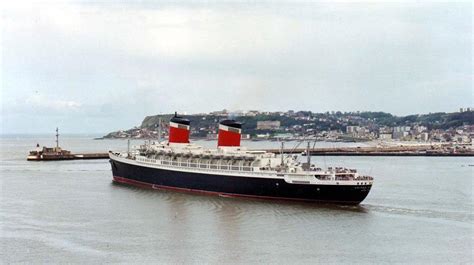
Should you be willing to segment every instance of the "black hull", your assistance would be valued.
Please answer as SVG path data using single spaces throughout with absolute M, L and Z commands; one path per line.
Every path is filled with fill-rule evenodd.
M 266 199 L 288 200 L 318 202 L 326 202 L 348 204 L 358 204 L 365 199 L 370 190 L 371 185 L 321 185 L 296 184 L 288 184 L 282 179 L 275 179 L 216 175 L 201 173 L 194 173 L 152 168 L 125 163 L 111 159 L 111 163 L 114 181 L 127 184 L 143 187 L 202 193 L 216 195 L 234 197 L 246 197 Z

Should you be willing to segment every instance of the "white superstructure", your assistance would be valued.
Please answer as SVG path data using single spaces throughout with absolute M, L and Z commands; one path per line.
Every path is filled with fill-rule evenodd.
M 283 179 L 288 183 L 293 184 L 338 185 L 372 185 L 373 177 L 360 176 L 355 169 L 335 168 L 329 168 L 324 170 L 314 165 L 298 161 L 296 155 L 277 154 L 260 151 L 249 150 L 244 147 L 219 147 L 215 149 L 207 149 L 191 143 L 173 143 L 163 142 L 142 145 L 135 151 L 123 154 L 119 153 L 111 153 L 114 159 L 131 164 L 148 167 L 187 172 L 204 173 L 214 175 L 229 175 L 243 177 L 253 177 Z

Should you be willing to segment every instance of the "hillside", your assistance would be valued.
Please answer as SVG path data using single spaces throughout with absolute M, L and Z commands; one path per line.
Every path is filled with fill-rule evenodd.
M 363 126 L 373 131 L 383 127 L 387 127 L 391 128 L 399 126 L 422 126 L 429 130 L 447 130 L 459 127 L 465 125 L 474 125 L 474 116 L 472 111 L 449 113 L 434 113 L 418 115 L 398 116 L 383 112 L 338 112 L 314 113 L 310 111 L 300 111 L 298 112 L 255 112 L 250 115 L 239 115 L 234 117 L 234 119 L 243 123 L 242 127 L 245 133 L 252 135 L 261 134 L 290 133 L 294 133 L 298 134 L 308 132 L 337 131 L 346 131 L 346 126 Z M 219 121 L 227 118 L 228 114 L 214 114 L 204 114 L 186 115 L 185 117 L 191 121 L 192 127 L 192 136 L 197 137 L 205 137 L 209 134 L 215 133 Z M 134 130 L 141 130 L 145 132 L 156 132 L 158 127 L 159 120 L 161 117 L 164 127 L 174 114 L 166 114 L 164 115 L 154 115 L 145 117 L 140 126 L 129 130 L 110 133 L 104 138 L 114 138 L 121 133 L 125 135 Z M 268 129 L 261 129 L 257 130 L 257 121 L 280 121 L 280 128 Z

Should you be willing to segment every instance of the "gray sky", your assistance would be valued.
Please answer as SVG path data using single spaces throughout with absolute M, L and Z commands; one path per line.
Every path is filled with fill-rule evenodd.
M 193 113 L 224 109 L 237 110 L 255 109 L 272 111 L 289 109 L 322 112 L 334 110 L 349 111 L 384 111 L 399 115 L 444 111 L 453 112 L 462 107 L 473 107 L 472 68 L 472 21 L 473 7 L 470 2 L 448 3 L 395 3 L 391 2 L 278 4 L 129 4 L 103 2 L 99 4 L 48 2 L 1 6 L 1 133 L 52 132 L 57 125 L 65 132 L 106 132 L 138 125 L 144 116 L 177 111 Z

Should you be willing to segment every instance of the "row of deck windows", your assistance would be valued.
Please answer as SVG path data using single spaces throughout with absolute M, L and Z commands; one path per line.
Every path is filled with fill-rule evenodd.
M 207 163 L 195 163 L 187 161 L 180 161 L 164 160 L 160 160 L 143 158 L 139 158 L 138 161 L 144 162 L 146 163 L 166 165 L 186 167 L 195 168 L 211 169 L 222 170 L 232 170 L 249 171 L 253 171 L 253 168 L 249 166 L 237 165 L 225 165 L 217 163 L 211 163 L 211 161 L 207 161 Z

